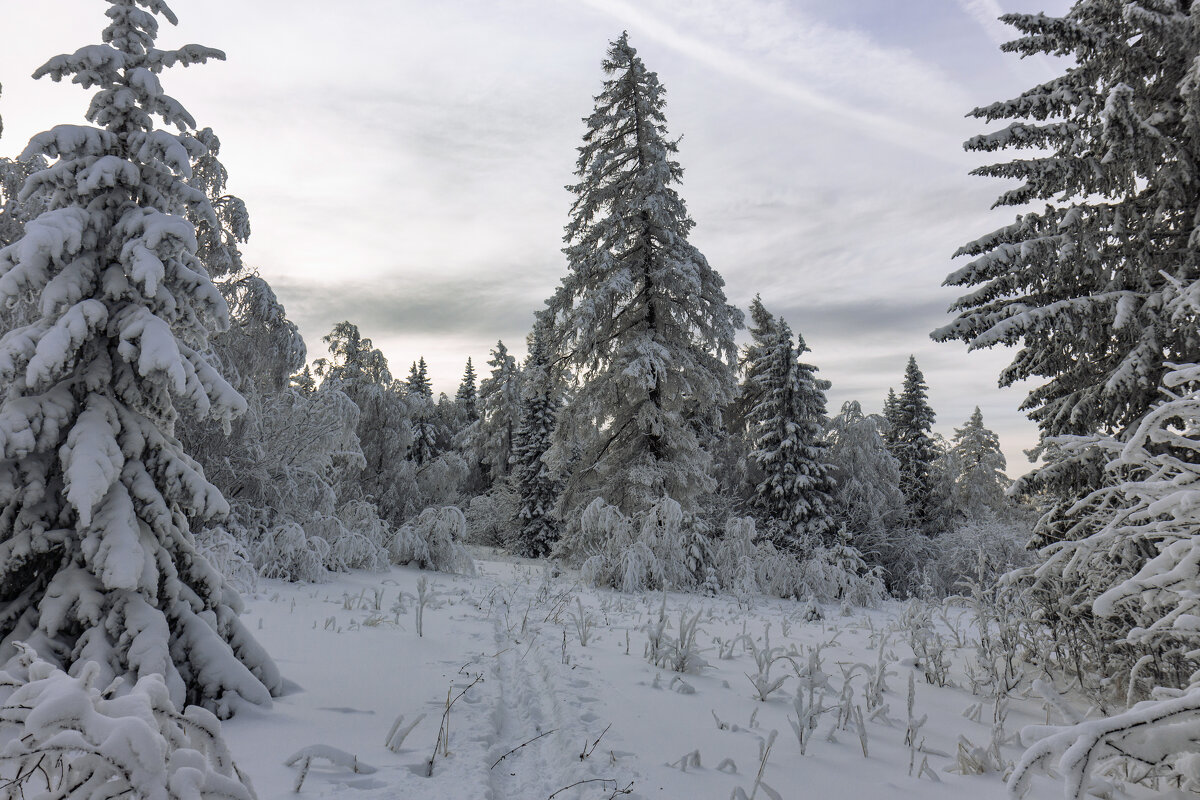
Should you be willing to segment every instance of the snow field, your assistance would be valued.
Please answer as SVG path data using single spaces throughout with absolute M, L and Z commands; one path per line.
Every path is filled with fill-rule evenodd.
M 318 586 L 262 581 L 243 618 L 295 686 L 268 711 L 245 711 L 223 726 L 230 748 L 263 800 L 293 796 L 301 768 L 283 762 L 312 744 L 338 748 L 358 761 L 312 757 L 298 796 L 341 798 L 437 798 L 441 800 L 579 800 L 583 798 L 729 798 L 739 792 L 761 798 L 1004 798 L 1002 773 L 957 774 L 960 736 L 982 749 L 992 741 L 994 703 L 955 686 L 930 686 L 913 654 L 899 602 L 871 611 L 823 606 L 824 620 L 805 621 L 805 604 L 760 597 L 740 603 L 734 598 L 667 593 L 633 595 L 579 587 L 572 573 L 548 579 L 541 565 L 478 552 L 479 574 L 469 578 L 396 567 L 387 573 L 350 573 Z M 663 665 L 686 654 L 672 646 L 697 611 L 696 641 L 704 668 L 683 674 L 649 663 L 644 654 L 664 607 Z M 972 652 L 968 613 L 959 609 L 935 620 L 948 648 L 951 684 L 970 686 L 961 670 Z M 1000 756 L 1007 765 L 1023 752 L 1013 736 L 1023 726 L 1048 721 L 1039 698 L 1010 700 Z M 790 721 L 797 719 L 794 697 L 809 698 L 809 686 L 823 708 L 803 755 Z M 929 717 L 917 732 L 915 749 L 906 745 L 908 680 L 914 676 L 914 718 Z M 432 592 L 420 637 L 415 630 L 417 583 L 424 578 Z M 394 753 L 384 745 L 399 714 L 402 729 L 424 714 Z M 783 681 L 760 702 L 751 678 L 761 678 L 755 652 L 771 665 L 762 687 Z M 1059 797 L 1061 786 L 1039 776 L 1029 797 Z M 881 651 L 885 675 L 878 703 L 868 704 L 868 685 L 877 682 Z M 756 794 L 755 784 L 772 731 L 776 732 Z M 865 758 L 857 718 L 861 711 L 867 747 Z M 449 691 L 448 736 L 441 725 Z

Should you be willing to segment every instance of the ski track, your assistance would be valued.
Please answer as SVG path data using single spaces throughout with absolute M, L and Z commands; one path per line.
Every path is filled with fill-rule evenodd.
M 910 774 L 902 720 L 911 662 L 899 604 L 842 618 L 827 607 L 825 620 L 800 621 L 798 604 L 763 597 L 748 605 L 730 599 L 671 594 L 666 607 L 671 632 L 686 609 L 700 609 L 707 669 L 681 677 L 645 661 L 646 623 L 657 617 L 663 595 L 635 596 L 589 590 L 518 565 L 485 562 L 472 579 L 395 569 L 389 575 L 353 574 L 326 588 L 271 583 L 247 614 L 298 687 L 267 713 L 240 715 L 225 726 L 235 756 L 256 782 L 261 800 L 293 799 L 297 771 L 282 763 L 301 747 L 328 743 L 379 769 L 366 775 L 323 763 L 312 768 L 298 797 L 325 800 L 585 800 L 725 800 L 736 787 L 751 793 L 760 757 L 759 743 L 775 729 L 780 733 L 763 778 L 787 800 L 818 796 L 850 800 L 1001 800 L 1006 794 L 1001 774 L 963 776 L 949 773 L 962 734 L 975 744 L 988 742 L 990 720 L 972 721 L 960 712 L 982 701 L 963 689 L 962 667 L 973 654 L 968 644 L 954 649 L 958 687 L 916 683 L 916 717 L 928 714 L 929 775 Z M 747 675 L 755 669 L 749 645 L 821 648 L 824 672 L 833 679 L 825 703 L 835 703 L 840 665 L 875 662 L 882 652 L 892 678 L 885 694 L 891 715 L 867 721 L 871 756 L 862 754 L 857 735 L 826 713 L 805 757 L 799 754 L 789 723 L 797 683 L 794 676 L 765 703 L 754 699 Z M 426 612 L 424 637 L 415 635 L 412 606 L 381 623 L 374 609 L 355 607 L 354 597 L 379 587 L 389 594 L 382 607 L 426 577 L 436 595 Z M 1046 719 L 1036 700 L 1013 697 L 1008 732 Z M 384 748 L 386 734 L 398 713 L 410 720 L 426 715 L 396 752 Z M 455 702 L 449 712 L 449 737 L 429 771 L 449 691 Z M 1050 779 L 1039 779 L 1031 798 L 1060 797 L 1062 789 Z M 717 644 L 745 637 L 741 647 L 720 658 Z M 594 624 L 586 647 L 579 639 L 581 617 Z M 1005 744 L 1005 761 L 1020 755 L 1019 746 Z
M 581 674 L 590 668 L 563 664 L 559 648 L 550 635 L 559 631 L 553 626 L 531 628 L 527 636 L 513 636 L 498 618 L 494 623 L 497 658 L 493 670 L 497 695 L 492 714 L 493 745 L 488 754 L 488 765 L 504 758 L 489 770 L 490 800 L 525 800 L 545 798 L 571 784 L 597 777 L 591 759 L 580 759 L 586 744 L 594 742 L 604 728 L 599 717 L 587 708 L 595 701 L 580 695 L 592 682 Z M 584 786 L 557 794 L 556 799 L 577 797 L 585 790 Z M 586 785 L 595 796 L 596 783 Z M 565 673 L 572 673 L 569 681 L 562 680 Z

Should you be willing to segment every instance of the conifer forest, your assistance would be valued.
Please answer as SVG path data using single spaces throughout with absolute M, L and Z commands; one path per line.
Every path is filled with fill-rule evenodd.
M 1189 0 L 962 0 L 944 3 L 784 0 L 374 3 L 166 0 L 4 0 L 0 16 L 0 276 L 0 800 L 282 800 L 286 798 L 486 800 L 1200 798 L 1200 4 Z

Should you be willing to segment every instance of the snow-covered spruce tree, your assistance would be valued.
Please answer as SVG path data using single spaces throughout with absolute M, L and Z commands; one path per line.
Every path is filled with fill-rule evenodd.
M 14 798 L 32 796 L 62 800 L 91 800 L 120 797 L 133 798 L 255 800 L 249 780 L 238 769 L 222 736 L 220 722 L 209 712 L 194 705 L 180 711 L 172 701 L 162 676 L 150 673 L 118 692 L 97 684 L 100 668 L 93 662 L 85 662 L 77 675 L 70 676 L 26 648 L 0 674 L 0 736 L 7 743 L 0 760 L 4 767 L 6 796 Z
M 456 393 L 455 401 L 466 424 L 474 423 L 479 417 L 477 402 L 477 389 L 476 374 L 471 358 L 468 357 L 462 380 Z
M 490 486 L 506 477 L 510 472 L 514 437 L 520 414 L 520 371 L 516 361 L 502 341 L 498 341 L 487 364 L 492 368 L 489 375 L 480 382 L 478 398 L 479 420 L 466 435 L 468 446 L 484 472 L 484 485 Z
M 553 355 L 545 328 L 540 322 L 535 328 L 530 340 L 530 351 L 523 374 L 522 402 L 519 423 L 515 436 L 513 482 L 518 498 L 516 548 L 520 554 L 532 557 L 543 557 L 549 555 L 558 536 L 557 504 L 562 485 L 544 458 L 550 449 L 560 403 L 558 383 L 552 369 Z
M 575 198 L 564 238 L 569 270 L 548 306 L 556 325 L 558 349 L 566 366 L 574 371 L 574 391 L 564 412 L 571 420 L 558 428 L 563 451 L 572 445 L 560 437 L 576 431 L 588 432 L 566 481 L 562 508 L 572 518 L 598 496 L 630 513 L 645 511 L 665 497 L 673 498 L 689 515 L 697 508 L 700 496 L 714 488 L 705 447 L 719 424 L 720 411 L 732 397 L 735 384 L 735 330 L 741 323 L 741 313 L 726 303 L 722 280 L 687 238 L 694 224 L 675 188 L 683 172 L 673 157 L 678 144 L 667 135 L 664 90 L 622 34 L 609 48 L 603 67 L 608 76 L 586 128 L 576 168 Z
M 422 356 L 417 362 L 413 362 L 408 379 L 405 383 L 405 392 L 411 416 L 412 438 L 407 457 L 419 468 L 433 460 L 438 455 L 438 438 L 437 411 L 432 398 L 432 387 L 427 374 L 427 364 Z
M 981 410 L 977 406 L 964 426 L 955 430 L 950 451 L 955 467 L 951 492 L 951 505 L 969 519 L 993 518 L 1003 516 L 1011 507 L 1011 502 L 1004 494 L 1011 481 L 1005 474 L 1006 460 L 1000 448 L 998 436 L 984 425 Z
M 902 390 L 892 409 L 891 452 L 897 460 L 900 472 L 900 488 L 914 523 L 928 533 L 936 524 L 934 461 L 940 456 L 931 433 L 935 415 L 927 400 L 927 385 L 914 357 L 909 356 Z
M 727 425 L 730 429 L 746 432 L 753 409 L 762 401 L 769 361 L 768 352 L 778 338 L 778 320 L 764 306 L 760 295 L 756 294 L 750 305 L 749 343 L 745 346 L 739 359 L 739 367 L 743 375 L 735 398 L 729 407 Z
M 89 661 L 100 666 L 99 681 L 162 674 L 175 705 L 200 704 L 225 717 L 246 704 L 266 705 L 282 685 L 276 667 L 239 622 L 240 601 L 194 547 L 190 528 L 229 513 L 227 504 L 175 438 L 176 403 L 230 421 L 245 403 L 201 354 L 211 331 L 227 324 L 227 307 L 196 255 L 196 234 L 186 212 L 209 204 L 204 194 L 188 184 L 192 161 L 204 147 L 189 131 L 195 123 L 179 103 L 163 93 L 158 75 L 165 67 L 222 57 L 220 52 L 192 44 L 171 52 L 153 48 L 160 15 L 175 23 L 174 15 L 162 0 L 111 0 L 103 42 L 51 60 L 34 75 L 73 79 L 97 90 L 87 115 L 90 126 L 60 126 L 33 138 L 26 152 L 54 160 L 26 184 L 29 193 L 46 193 L 49 209 L 27 224 L 23 237 L 0 252 L 0 298 L 37 295 L 40 318 L 0 338 L 0 379 L 6 387 L 0 413 L 0 629 L 5 657 L 14 656 L 14 641 L 26 641 L 45 659 L 72 670 Z M 155 128 L 156 116 L 181 132 Z
M 896 435 L 899 427 L 899 400 L 893 388 L 890 386 L 882 408 L 882 418 L 886 424 L 881 428 L 884 440 L 890 450 L 895 448 L 897 441 Z
M 970 115 L 986 121 L 1010 120 L 1004 129 L 970 139 L 964 146 L 971 151 L 1032 150 L 1031 155 L 976 169 L 975 175 L 1019 179 L 1020 185 L 1001 194 L 995 205 L 1017 207 L 1045 201 L 1044 209 L 1022 213 L 1010 224 L 962 247 L 958 253 L 975 259 L 949 276 L 945 283 L 972 289 L 952 306 L 959 317 L 933 334 L 939 340 L 961 339 L 973 349 L 1019 344 L 1013 361 L 999 376 L 1003 386 L 1027 379 L 1045 379 L 1028 394 L 1023 406 L 1046 436 L 1124 431 L 1135 425 L 1156 398 L 1166 362 L 1191 363 L 1200 358 L 1200 324 L 1173 324 L 1164 312 L 1173 291 L 1169 276 L 1190 282 L 1200 253 L 1198 169 L 1200 82 L 1200 14 L 1190 0 L 1078 0 L 1064 17 L 1013 13 L 1002 18 L 1022 34 L 1001 49 L 1024 56 L 1039 54 L 1070 56 L 1065 73 L 1012 99 L 975 109 Z
M 764 523 L 764 529 L 779 549 L 799 554 L 807 544 L 831 540 L 835 529 L 832 494 L 835 490 L 824 436 L 826 393 L 830 383 L 815 377 L 816 368 L 797 359 L 807 348 L 798 334 L 794 348 L 791 329 L 782 318 L 773 323 L 773 335 L 763 337 L 753 358 L 747 361 L 746 394 L 758 400 L 748 414 L 751 442 L 750 459 L 757 465 L 757 480 L 750 506 Z
M 432 401 L 433 391 L 428 376 L 427 366 L 424 358 L 420 357 L 418 361 L 412 363 L 408 378 L 405 383 L 405 390 L 408 395 L 423 397 Z

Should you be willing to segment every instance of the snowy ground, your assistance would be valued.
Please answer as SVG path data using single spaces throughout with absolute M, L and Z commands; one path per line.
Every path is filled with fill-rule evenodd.
M 386 574 L 355 573 L 318 586 L 262 581 L 257 596 L 247 598 L 247 621 L 295 687 L 268 712 L 244 713 L 225 725 L 225 736 L 262 800 L 292 797 L 303 765 L 285 766 L 285 759 L 309 745 L 328 745 L 355 756 L 358 768 L 312 757 L 300 791 L 301 797 L 528 800 L 592 798 L 729 798 L 739 790 L 752 794 L 764 744 L 775 730 L 757 798 L 1000 798 L 1006 795 L 1000 774 L 955 774 L 960 735 L 981 746 L 992 740 L 992 704 L 963 716 L 979 699 L 962 688 L 931 686 L 915 665 L 899 602 L 842 617 L 839 607 L 823 606 L 824 620 L 804 622 L 802 604 L 760 598 L 751 604 L 684 594 L 667 595 L 668 638 L 678 636 L 681 612 L 700 613 L 697 638 L 708 667 L 682 676 L 645 659 L 649 625 L 658 619 L 663 595 L 633 596 L 580 588 L 569 574 L 549 581 L 540 566 L 481 554 L 478 575 L 470 578 L 398 568 Z M 820 719 L 803 756 L 793 726 L 795 693 L 821 681 L 826 674 Z M 765 651 L 768 639 L 777 657 L 769 678 L 786 680 L 761 703 L 747 674 L 757 674 L 753 650 Z M 1013 701 L 1005 730 L 1047 721 L 1040 700 Z M 906 746 L 908 675 L 916 677 L 914 718 L 929 717 L 917 736 L 920 751 Z M 434 594 L 419 638 L 415 622 L 417 584 L 423 577 Z M 888 670 L 881 705 L 868 703 L 868 688 L 882 655 Z M 399 714 L 406 725 L 425 715 L 394 753 L 384 745 Z M 952 655 L 951 682 L 968 685 L 960 670 L 971 652 L 967 644 Z M 1040 778 L 1032 797 L 1061 797 L 1058 785 Z M 966 629 L 966 618 L 938 621 L 951 644 L 955 625 Z M 448 695 L 455 701 L 447 717 L 448 743 L 438 744 Z M 580 644 L 580 602 L 591 627 L 586 646 Z M 1005 761 L 1016 759 L 1021 748 L 1010 742 L 1001 751 Z M 863 712 L 867 757 L 860 739 L 856 708 Z M 851 693 L 844 693 L 844 669 L 850 672 Z M 849 710 L 839 727 L 839 706 Z

